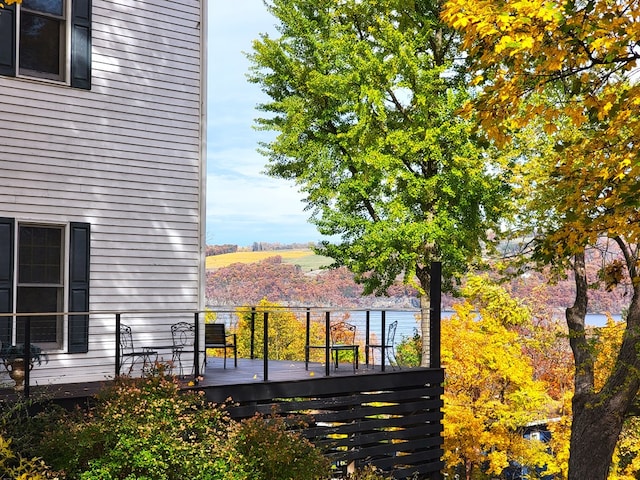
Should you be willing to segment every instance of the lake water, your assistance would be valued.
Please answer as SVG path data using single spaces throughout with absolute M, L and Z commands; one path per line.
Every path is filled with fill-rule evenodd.
M 386 311 L 385 320 L 387 326 L 392 322 L 398 320 L 398 325 L 396 333 L 396 342 L 405 337 L 409 337 L 413 336 L 415 330 L 419 328 L 419 321 L 417 317 L 418 311 Z M 358 325 L 358 332 L 364 332 L 366 316 L 366 312 L 362 311 L 352 311 L 348 321 Z M 588 314 L 585 320 L 587 326 L 596 327 L 601 327 L 606 324 L 607 316 L 603 314 Z M 381 312 L 372 310 L 370 314 L 370 331 L 379 336 L 381 331 Z M 442 311 L 442 318 L 449 318 L 454 312 L 452 311 Z M 621 314 L 611 316 L 616 320 L 621 320 Z M 557 319 L 563 321 L 564 317 Z
M 400 341 L 404 338 L 413 336 L 415 331 L 419 329 L 418 310 L 387 310 L 385 313 L 385 321 L 387 326 L 392 322 L 398 320 L 398 325 L 396 335 L 396 343 Z M 356 325 L 358 334 L 364 336 L 366 325 L 366 312 L 361 310 L 346 310 L 349 314 L 347 321 Z M 370 334 L 380 338 L 381 334 L 381 310 L 370 310 Z M 587 314 L 586 321 L 587 326 L 596 327 L 601 327 L 605 325 L 607 317 L 603 314 Z M 221 321 L 230 326 L 236 326 L 237 318 L 234 313 L 228 311 L 226 312 L 218 312 L 218 317 L 217 321 Z M 343 318 L 341 314 L 346 312 L 335 312 L 331 314 L 332 320 L 338 320 Z M 442 318 L 449 318 L 454 312 L 452 311 L 442 311 Z M 611 315 L 616 320 L 620 320 L 622 315 Z M 558 321 L 564 321 L 564 317 L 558 317 Z M 302 320 L 305 315 L 300 315 Z

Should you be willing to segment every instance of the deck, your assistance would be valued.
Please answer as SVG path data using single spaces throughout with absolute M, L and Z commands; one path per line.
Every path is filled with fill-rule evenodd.
M 233 367 L 233 359 L 227 358 L 227 367 L 223 368 L 223 360 L 219 357 L 208 356 L 205 371 L 201 374 L 197 384 L 197 388 L 206 389 L 214 387 L 221 387 L 230 388 L 235 385 L 243 385 L 260 383 L 264 382 L 265 374 L 265 367 L 263 359 L 252 359 L 238 358 L 238 367 Z M 105 381 L 48 385 L 31 385 L 29 395 L 38 398 L 44 397 L 57 400 L 61 403 L 82 401 L 82 399 L 93 396 L 102 388 L 110 384 L 109 379 Z M 269 360 L 266 374 L 268 382 L 292 382 L 317 379 L 326 376 L 325 363 L 309 362 L 307 371 L 304 362 L 298 361 Z M 376 373 L 382 373 L 380 365 L 361 365 L 354 371 L 350 363 L 340 363 L 337 369 L 331 366 L 330 371 L 330 377 L 334 377 L 370 375 Z M 17 398 L 16 392 L 10 387 L 0 388 L 0 401 L 4 399 Z M 194 379 L 189 375 L 185 375 L 182 381 L 187 388 Z M 391 372 L 396 371 L 393 367 L 386 365 L 385 372 Z M 405 366 L 401 370 L 409 370 Z
M 239 420 L 258 413 L 269 415 L 274 411 L 303 420 L 307 426 L 300 431 L 326 453 L 338 470 L 346 475 L 350 469 L 372 463 L 398 479 L 439 479 L 442 467 L 442 384 L 444 375 L 442 369 L 420 368 L 387 368 L 383 373 L 379 365 L 362 365 L 354 372 L 352 363 L 341 363 L 337 369 L 332 366 L 328 377 L 323 363 L 310 363 L 307 371 L 304 362 L 272 360 L 268 362 L 268 381 L 264 381 L 265 370 L 263 360 L 238 359 L 238 367 L 233 367 L 233 359 L 228 359 L 225 369 L 221 358 L 208 357 L 205 371 L 197 385 L 190 385 L 188 379 L 184 379 L 184 388 L 202 390 L 210 402 L 223 403 L 231 396 L 234 404 L 227 407 L 231 416 Z M 99 389 L 112 381 L 31 387 L 31 398 L 54 399 L 58 403 L 68 406 L 86 404 Z M 0 401 L 18 397 L 11 388 L 0 389 Z

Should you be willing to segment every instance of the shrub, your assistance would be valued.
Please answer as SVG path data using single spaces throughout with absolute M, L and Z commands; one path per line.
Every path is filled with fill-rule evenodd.
M 7 440 L 0 435 L 0 478 L 24 480 L 44 480 L 47 469 L 43 462 L 36 458 L 30 459 L 25 458 L 18 454 L 14 453 L 11 447 L 11 440 Z
M 329 461 L 322 455 L 321 451 L 299 433 L 292 431 L 288 428 L 284 418 L 273 415 L 267 417 L 256 415 L 239 423 L 230 435 L 230 446 L 235 455 L 231 460 L 235 470 L 244 480 L 313 480 L 329 478 Z
M 48 440 L 41 445 L 43 456 L 51 461 L 53 468 L 66 471 L 69 478 L 110 480 L 120 479 L 182 480 L 186 478 L 211 479 L 223 479 L 227 468 L 222 452 L 230 420 L 226 412 L 207 403 L 202 394 L 194 392 L 181 392 L 175 379 L 161 374 L 141 379 L 119 378 L 112 387 L 107 388 L 96 397 L 96 405 L 87 412 L 71 414 L 46 436 Z
M 186 479 L 211 480 L 319 480 L 329 478 L 330 464 L 320 450 L 298 432 L 289 428 L 290 418 L 256 416 L 241 422 L 231 420 L 225 408 L 208 403 L 201 392 L 182 392 L 176 378 L 163 375 L 165 369 L 161 368 L 146 378 L 119 378 L 95 397 L 90 408 L 68 411 L 43 403 L 18 402 L 10 408 L 0 409 L 0 478 L 41 480 L 47 478 L 78 480 L 182 480 Z M 11 441 L 4 441 L 14 435 L 19 439 L 21 453 Z M 378 477 L 368 476 L 358 480 L 373 480 Z M 46 469 L 45 463 L 55 470 Z M 39 407 L 39 413 L 31 414 Z
M 64 409 L 45 398 L 29 399 L 19 397 L 15 400 L 5 400 L 1 403 L 0 414 L 0 435 L 6 439 L 10 439 L 11 449 L 20 456 L 28 458 L 41 456 L 39 446 L 44 437 L 43 433 L 59 423 L 60 419 L 64 417 L 66 413 Z
M 364 468 L 355 472 L 355 473 L 348 476 L 348 480 L 391 480 L 394 478 L 392 477 L 383 476 L 375 467 L 369 465 Z
M 421 362 L 422 352 L 422 340 L 421 336 L 415 328 L 413 335 L 409 337 L 404 336 L 396 349 L 396 356 L 399 364 L 407 366 L 419 366 Z

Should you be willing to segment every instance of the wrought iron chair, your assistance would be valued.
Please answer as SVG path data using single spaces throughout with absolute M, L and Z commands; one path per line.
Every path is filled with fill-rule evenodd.
M 375 349 L 379 349 L 382 355 L 386 355 L 388 364 L 395 370 L 396 365 L 400 369 L 395 356 L 395 338 L 398 322 L 397 320 L 388 325 L 384 344 L 366 344 L 367 354 L 367 359 L 369 350 L 371 348 L 371 356 L 373 365 L 375 365 L 375 360 L 374 355 Z
M 356 330 L 356 326 L 346 322 L 340 322 L 330 326 L 330 335 L 331 339 L 330 354 L 334 360 L 334 364 L 335 368 L 338 368 L 339 362 L 339 356 L 340 352 L 353 352 L 353 360 L 352 358 L 354 372 L 358 368 L 359 346 L 355 343 Z
M 121 323 L 119 333 L 120 355 L 120 371 L 127 361 L 131 362 L 128 373 L 130 375 L 137 361 L 141 359 L 143 363 L 142 367 L 143 371 L 147 371 L 150 366 L 154 364 L 157 359 L 158 352 L 148 348 L 136 349 L 134 345 L 131 327 Z
M 179 322 L 172 325 L 171 330 L 173 346 L 172 353 L 172 361 L 178 364 L 179 371 L 179 375 L 183 377 L 183 367 L 181 357 L 182 353 L 185 351 L 189 352 L 194 350 L 195 340 L 195 325 L 187 322 Z
M 223 364 L 226 370 L 227 349 L 232 350 L 234 355 L 234 367 L 237 367 L 237 355 L 236 334 L 230 334 L 226 333 L 224 323 L 209 323 L 205 325 L 205 365 L 206 363 L 206 349 L 221 349 L 224 351 Z

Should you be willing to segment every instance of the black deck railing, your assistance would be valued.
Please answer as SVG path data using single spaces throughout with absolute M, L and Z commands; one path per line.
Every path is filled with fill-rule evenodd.
M 396 343 L 401 340 L 401 336 L 409 337 L 419 329 L 419 309 L 348 309 L 313 307 L 253 307 L 211 307 L 203 311 L 183 310 L 159 310 L 67 312 L 16 314 L 0 314 L 0 317 L 20 317 L 24 323 L 24 333 L 20 338 L 21 342 L 16 342 L 15 334 L 11 344 L 28 345 L 23 354 L 24 364 L 28 366 L 33 355 L 30 349 L 40 350 L 40 345 L 33 345 L 31 319 L 40 316 L 51 316 L 88 315 L 90 320 L 99 315 L 104 319 L 110 317 L 114 319 L 113 324 L 113 371 L 116 376 L 128 372 L 122 372 L 122 362 L 120 335 L 120 324 L 131 323 L 145 331 L 145 344 L 151 345 L 170 342 L 170 337 L 166 331 L 155 330 L 149 326 L 154 324 L 143 319 L 147 316 L 157 322 L 161 316 L 174 317 L 193 324 L 196 340 L 190 353 L 193 358 L 193 365 L 188 367 L 189 375 L 196 379 L 200 376 L 203 357 L 205 355 L 202 326 L 207 315 L 215 314 L 218 322 L 223 320 L 232 332 L 237 325 L 239 316 L 243 315 L 249 317 L 250 345 L 249 358 L 254 359 L 262 356 L 264 381 L 269 381 L 269 361 L 275 359 L 275 353 L 269 352 L 270 324 L 271 317 L 284 311 L 293 313 L 305 327 L 305 345 L 309 346 L 312 341 L 310 334 L 314 322 L 323 325 L 325 349 L 324 364 L 325 377 L 331 375 L 329 328 L 332 322 L 346 318 L 357 324 L 359 332 L 364 332 L 364 336 L 359 336 L 362 347 L 366 347 L 373 338 L 377 344 L 386 345 L 386 336 L 388 322 L 398 320 L 401 328 Z M 439 312 L 431 311 L 431 366 L 439 369 Z M 24 395 L 29 397 L 31 382 L 30 368 L 25 368 Z M 367 366 L 370 360 L 368 348 L 362 348 L 361 351 Z M 383 372 L 388 365 L 384 354 L 380 356 L 380 367 Z M 48 353 L 53 357 L 67 354 L 56 351 L 41 350 L 43 355 Z M 262 333 L 262 345 L 256 345 L 257 333 Z M 309 361 L 307 349 L 303 360 Z

